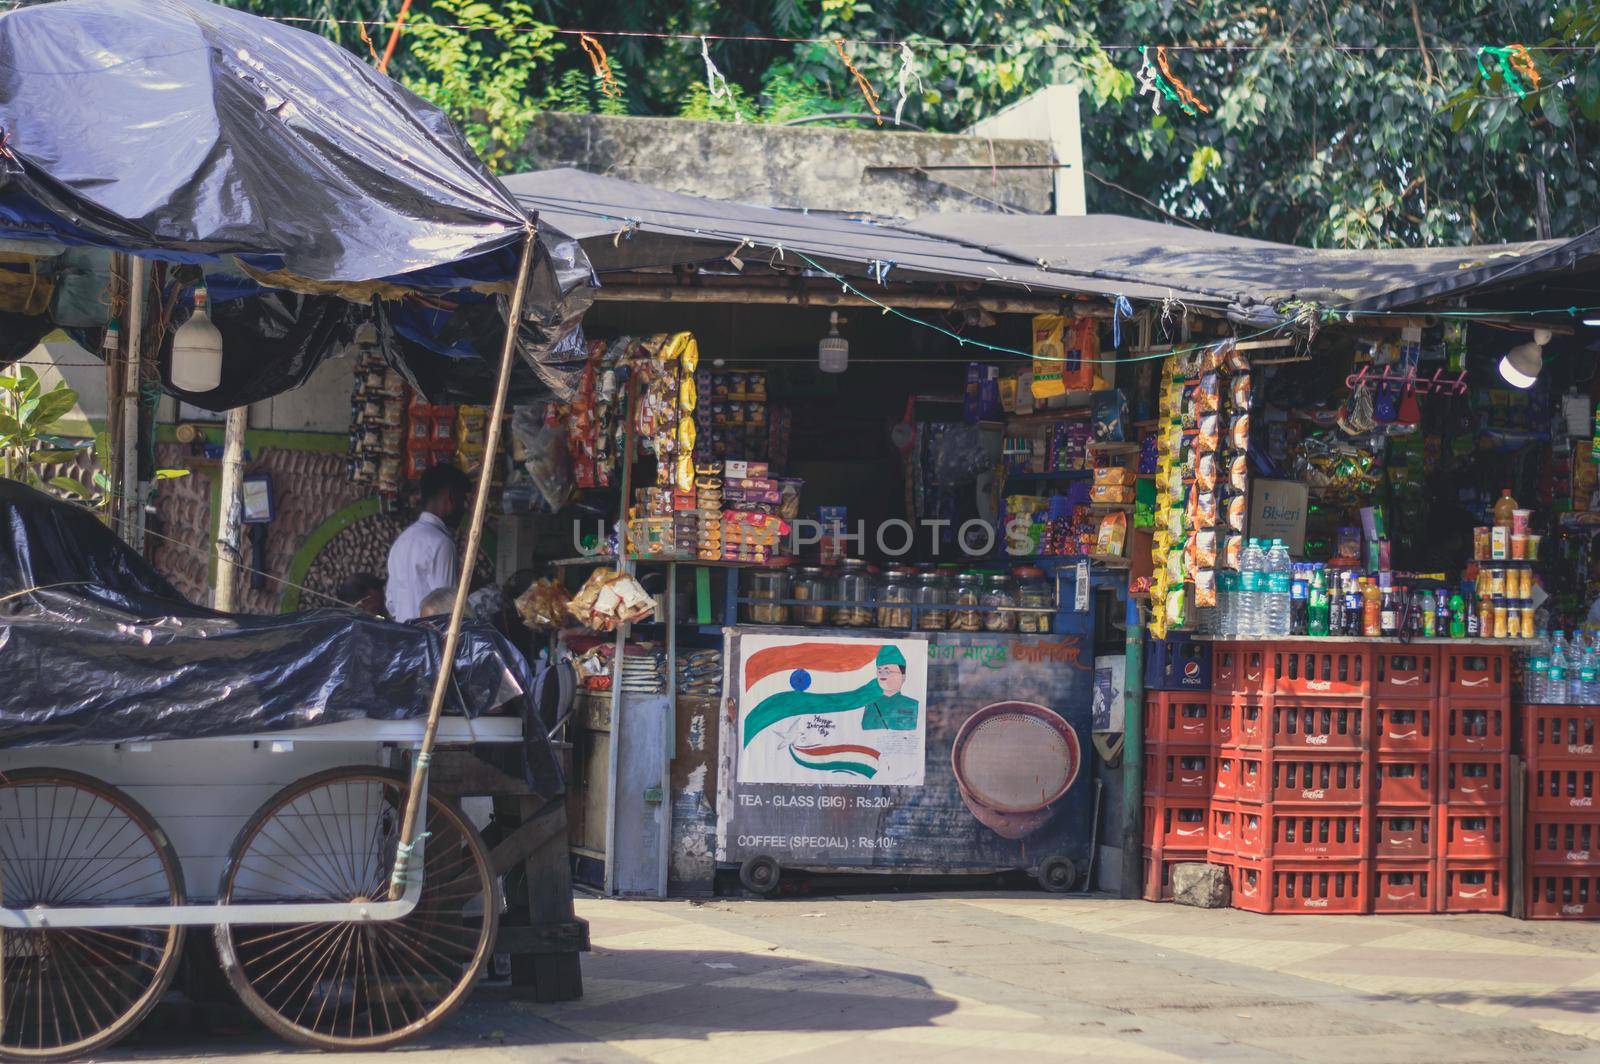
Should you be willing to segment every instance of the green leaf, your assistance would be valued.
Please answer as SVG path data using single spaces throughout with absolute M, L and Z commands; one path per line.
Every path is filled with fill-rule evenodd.
M 75 497 L 87 499 L 92 495 L 81 483 L 69 477 L 57 476 L 48 481 L 50 485 Z
M 63 383 L 38 399 L 32 418 L 33 428 L 40 429 L 47 427 L 69 412 L 77 405 L 78 393 Z
M 155 477 L 156 481 L 162 481 L 183 478 L 191 475 L 191 470 L 187 469 L 165 468 L 155 470 Z
M 0 412 L 0 443 L 5 443 L 7 438 L 14 442 L 23 436 L 23 429 L 16 419 L 8 413 Z
M 40 450 L 32 453 L 31 461 L 38 464 L 51 464 L 75 461 L 81 452 L 74 450 Z
M 1188 168 L 1188 177 L 1190 184 L 1198 184 L 1207 174 L 1221 165 L 1222 158 L 1219 152 L 1213 147 L 1206 145 L 1197 149 L 1191 157 Z

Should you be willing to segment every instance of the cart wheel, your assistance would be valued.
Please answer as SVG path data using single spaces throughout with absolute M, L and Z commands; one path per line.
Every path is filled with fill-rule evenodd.
M 215 938 L 225 973 L 243 1003 L 273 1031 L 292 1041 L 324 1049 L 383 1048 L 419 1035 L 443 1021 L 469 994 L 495 942 L 500 904 L 495 878 L 478 834 L 453 804 L 430 794 L 425 822 L 423 888 L 415 910 L 395 921 L 216 927 Z M 257 812 L 235 840 L 218 890 L 223 902 L 312 902 L 386 900 L 409 782 L 400 772 L 372 767 L 350 767 L 323 771 L 286 787 Z
M 780 865 L 774 857 L 764 855 L 749 858 L 742 863 L 739 870 L 739 878 L 742 885 L 748 890 L 757 894 L 770 894 L 778 888 L 781 872 Z
M 1075 866 L 1069 859 L 1061 857 L 1051 857 L 1042 862 L 1036 875 L 1040 887 L 1047 892 L 1058 893 L 1070 891 L 1076 883 L 1078 877 Z
M 89 906 L 112 904 L 183 904 L 182 869 L 167 838 L 146 811 L 124 793 L 89 776 L 65 770 L 35 768 L 0 773 L 0 862 L 4 865 L 3 896 L 7 908 Z M 0 1036 L 0 1059 L 40 1061 L 62 1060 L 104 1049 L 129 1033 L 163 995 L 177 967 L 184 935 L 182 927 L 114 927 L 4 932 L 3 1032 Z

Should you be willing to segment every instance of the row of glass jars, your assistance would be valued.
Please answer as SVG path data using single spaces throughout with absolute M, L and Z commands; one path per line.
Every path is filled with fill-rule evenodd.
M 1052 615 L 1055 605 L 1054 589 L 1042 569 L 1022 566 L 1013 575 L 961 571 L 951 580 L 943 569 L 890 566 L 880 575 L 863 560 L 847 558 L 833 575 L 817 566 L 753 570 L 749 575 L 748 619 L 755 623 L 935 630 L 1049 633 Z M 798 605 L 785 605 L 783 599 L 798 600 Z

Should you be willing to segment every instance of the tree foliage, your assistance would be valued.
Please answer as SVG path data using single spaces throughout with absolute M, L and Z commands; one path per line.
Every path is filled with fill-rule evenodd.
M 1557 9 L 1540 0 L 1380 0 L 1274 5 L 1236 0 L 810 0 L 614 0 L 609 5 L 563 0 L 491 5 L 463 0 L 419 0 L 394 72 L 452 113 L 497 168 L 515 167 L 517 134 L 537 107 L 770 123 L 868 109 L 834 40 L 892 114 L 905 86 L 904 118 L 930 130 L 957 131 L 1044 85 L 1069 81 L 1080 87 L 1091 210 L 1186 220 L 1210 229 L 1327 246 L 1470 243 L 1577 233 L 1595 224 L 1600 192 L 1600 9 L 1592 0 Z M 1140 44 L 1168 44 L 1171 68 L 1211 110 L 1191 117 L 1168 104 L 1156 115 L 1136 82 Z M 624 91 L 620 100 L 601 95 L 583 52 L 549 36 L 549 26 L 690 35 L 685 38 L 600 37 Z M 1538 90 L 1519 96 L 1489 64 L 1487 80 L 1479 72 L 1480 45 L 1528 44 L 1540 73 Z M 708 90 L 699 34 L 734 92 L 714 102 Z M 373 18 L 348 0 L 317 0 L 319 18 Z M 284 0 L 229 0 L 265 14 L 305 13 L 305 5 Z M 347 27 L 328 21 L 324 29 L 361 54 L 368 49 Z M 808 40 L 718 41 L 716 35 Z

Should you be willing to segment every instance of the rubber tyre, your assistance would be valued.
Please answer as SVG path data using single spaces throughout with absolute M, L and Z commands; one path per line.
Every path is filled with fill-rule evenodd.
M 769 895 L 777 890 L 781 877 L 781 867 L 776 859 L 765 854 L 745 859 L 739 870 L 739 881 L 746 890 L 759 895 Z
M 1041 889 L 1051 893 L 1063 893 L 1070 892 L 1077 885 L 1078 875 L 1075 865 L 1071 860 L 1061 857 L 1050 857 L 1041 863 L 1035 877 Z

